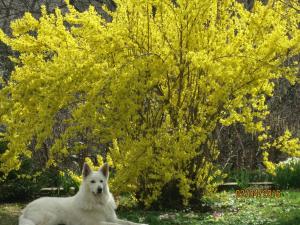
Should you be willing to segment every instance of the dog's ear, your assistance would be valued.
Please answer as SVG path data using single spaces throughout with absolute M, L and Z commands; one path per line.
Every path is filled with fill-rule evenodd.
M 101 170 L 103 174 L 107 179 L 109 175 L 109 168 L 108 163 L 104 163 L 104 165 L 100 168 L 100 172 Z
M 88 164 L 86 163 L 84 163 L 83 166 L 82 174 L 85 179 L 91 172 L 91 170 Z

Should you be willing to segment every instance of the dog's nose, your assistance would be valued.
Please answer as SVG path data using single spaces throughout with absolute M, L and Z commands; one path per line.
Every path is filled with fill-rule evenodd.
M 99 186 L 97 190 L 98 194 L 102 193 L 103 189 L 100 187 Z

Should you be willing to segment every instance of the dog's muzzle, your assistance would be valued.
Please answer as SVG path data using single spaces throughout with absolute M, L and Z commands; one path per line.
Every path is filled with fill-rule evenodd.
M 98 187 L 97 192 L 97 194 L 101 194 L 103 191 L 104 190 L 100 187 Z

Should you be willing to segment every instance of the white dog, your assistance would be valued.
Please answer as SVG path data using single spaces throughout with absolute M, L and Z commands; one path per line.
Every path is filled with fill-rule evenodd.
M 108 164 L 104 164 L 98 171 L 92 171 L 88 165 L 84 163 L 83 170 L 83 181 L 77 194 L 71 197 L 62 198 L 54 197 L 46 197 L 40 198 L 28 204 L 19 218 L 19 225 L 57 225 L 61 224 L 68 225 L 137 225 L 139 224 L 127 221 L 118 219 L 115 212 L 116 205 L 112 195 L 109 190 L 108 184 L 109 170 Z

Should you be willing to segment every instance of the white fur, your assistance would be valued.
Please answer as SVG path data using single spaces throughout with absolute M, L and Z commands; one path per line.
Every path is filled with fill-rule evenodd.
M 135 223 L 118 219 L 115 212 L 116 205 L 112 195 L 109 191 L 108 183 L 108 166 L 105 164 L 107 173 L 103 172 L 103 167 L 98 171 L 92 172 L 86 164 L 83 171 L 84 179 L 77 194 L 71 197 L 59 198 L 61 197 L 46 197 L 40 198 L 28 204 L 22 212 L 22 214 L 19 218 L 19 225 L 57 225 L 61 224 L 68 225 L 138 225 Z M 102 190 L 100 194 L 99 189 Z

